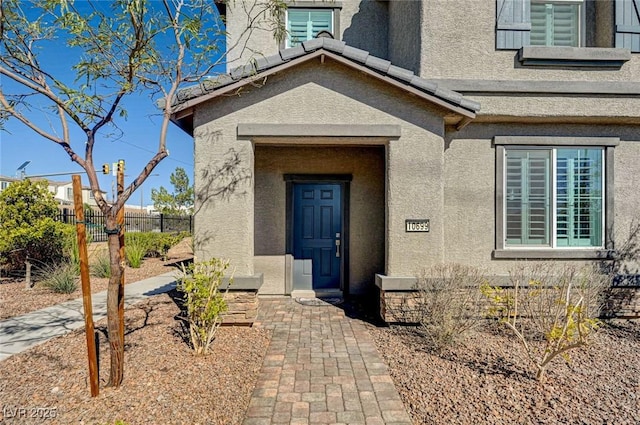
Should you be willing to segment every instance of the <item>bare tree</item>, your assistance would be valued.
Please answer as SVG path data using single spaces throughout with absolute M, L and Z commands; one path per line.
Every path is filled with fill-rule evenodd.
M 120 331 L 124 325 L 118 311 L 122 296 L 119 283 L 124 270 L 124 263 L 119 250 L 123 241 L 118 234 L 117 215 L 132 194 L 167 155 L 166 139 L 176 95 L 181 86 L 195 83 L 212 74 L 224 64 L 228 53 L 235 48 L 243 48 L 242 42 L 223 50 L 225 34 L 213 1 L 203 0 L 164 0 L 157 2 L 145 0 L 116 0 L 112 2 L 60 0 L 0 0 L 0 75 L 4 80 L 0 92 L 0 127 L 8 120 L 18 121 L 41 137 L 59 145 L 71 159 L 86 171 L 91 189 L 98 205 L 106 217 L 111 270 L 107 299 L 109 344 L 111 353 L 110 386 L 118 387 L 122 382 L 124 367 L 124 337 Z M 118 121 L 126 118 L 125 98 L 148 93 L 150 101 L 163 105 L 157 140 L 157 149 L 147 163 L 111 204 L 106 202 L 97 177 L 94 158 L 94 145 L 119 133 Z M 252 17 L 238 40 L 246 40 L 258 26 L 278 34 L 282 34 L 281 12 L 285 6 L 281 0 L 259 0 L 251 9 Z M 53 47 L 62 53 L 71 65 L 61 73 L 56 73 L 60 66 L 51 63 L 51 56 L 44 53 Z M 42 115 L 50 120 L 43 125 Z

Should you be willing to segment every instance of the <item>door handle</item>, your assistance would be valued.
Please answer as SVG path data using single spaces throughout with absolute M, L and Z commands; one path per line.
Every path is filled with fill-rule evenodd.
M 340 249 L 341 241 L 338 239 L 335 240 L 336 252 L 336 257 L 340 257 Z

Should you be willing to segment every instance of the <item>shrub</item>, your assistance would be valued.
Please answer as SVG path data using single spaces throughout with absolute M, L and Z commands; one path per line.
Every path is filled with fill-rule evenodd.
M 603 294 L 607 284 L 607 278 L 592 266 L 584 267 L 579 269 L 570 265 L 558 265 L 550 263 L 541 263 L 534 265 L 520 265 L 510 272 L 511 286 L 505 288 L 482 286 L 482 292 L 490 303 L 490 313 L 499 316 L 500 320 L 513 332 L 525 350 L 528 359 L 535 368 L 538 381 L 544 381 L 545 374 L 551 362 L 559 355 L 569 361 L 569 351 L 587 345 L 600 324 L 597 318 L 603 305 Z
M 434 266 L 423 271 L 417 279 L 417 295 L 415 299 L 416 307 L 421 328 L 429 337 L 436 351 L 442 351 L 447 347 L 455 344 L 479 323 L 481 318 L 480 305 L 481 294 L 479 289 L 484 282 L 484 277 L 479 269 L 458 264 L 443 264 Z
M 62 263 L 46 265 L 38 272 L 41 284 L 54 292 L 59 293 L 68 294 L 74 292 L 78 287 L 78 279 L 79 281 L 77 265 L 70 262 L 60 262 Z
M 229 261 L 215 258 L 205 262 L 194 263 L 186 268 L 183 265 L 183 276 L 179 279 L 178 290 L 183 293 L 186 310 L 190 341 L 194 350 L 197 355 L 206 355 L 213 340 L 216 332 L 222 321 L 221 315 L 227 310 L 227 305 L 222 294 L 219 289 L 225 272 L 229 265 Z
M 52 194 L 48 190 L 45 182 L 31 182 L 29 179 L 13 183 L 0 193 L 0 237 L 0 260 L 6 264 L 10 269 L 17 269 L 22 268 L 27 257 L 43 262 L 52 263 L 60 261 L 63 255 L 63 233 L 64 225 L 54 220 L 58 211 Z
M 141 266 L 143 258 L 144 258 L 147 252 L 147 245 L 143 239 L 134 239 L 128 244 L 125 243 L 125 255 L 128 265 L 133 268 L 138 268 Z
M 90 266 L 91 275 L 101 278 L 108 278 L 111 276 L 111 272 L 110 259 L 108 253 L 102 252 L 96 256 L 94 260 Z
M 138 233 L 125 233 L 125 247 L 130 244 L 143 243 L 146 247 L 145 257 L 166 257 L 168 250 L 190 234 L 188 232 L 172 233 L 146 232 L 140 232 Z

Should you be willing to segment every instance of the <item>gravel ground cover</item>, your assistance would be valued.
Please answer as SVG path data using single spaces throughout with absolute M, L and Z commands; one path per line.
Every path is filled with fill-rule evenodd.
M 205 357 L 195 357 L 182 338 L 180 322 L 175 317 L 180 311 L 170 294 L 162 294 L 126 309 L 125 380 L 119 389 L 105 388 L 109 366 L 108 344 L 104 335 L 106 325 L 105 321 L 97 322 L 99 337 L 101 395 L 92 399 L 89 394 L 85 336 L 83 331 L 76 331 L 0 362 L 0 424 L 113 424 L 118 418 L 129 424 L 240 424 L 250 399 L 270 338 L 268 330 L 247 327 L 224 327 L 219 329 L 213 345 L 213 353 Z
M 538 384 L 517 340 L 505 330 L 491 326 L 472 334 L 463 345 L 451 349 L 440 355 L 433 354 L 422 338 L 418 337 L 413 329 L 405 327 L 369 327 L 380 353 L 389 367 L 392 378 L 415 424 L 613 424 L 640 424 L 640 320 L 629 321 L 610 321 L 596 336 L 593 347 L 572 351 L 569 364 L 559 358 L 548 372 L 545 385 Z
M 70 294 L 59 294 L 37 284 L 32 288 L 26 289 L 22 278 L 0 278 L 0 320 L 17 316 L 46 307 L 82 297 L 80 282 L 78 282 L 78 289 Z M 144 267 L 135 269 L 127 266 L 125 270 L 125 284 L 131 283 L 164 273 L 178 270 L 157 258 L 148 258 L 143 261 Z M 108 285 L 108 278 L 99 278 L 90 276 L 91 292 L 96 293 L 106 290 Z
M 30 289 L 25 288 L 24 278 L 4 277 L 0 276 L 0 320 L 17 316 L 46 307 L 82 297 L 80 282 L 78 282 L 78 289 L 72 293 L 68 294 L 55 293 L 49 289 L 36 284 Z M 160 258 L 144 258 L 141 268 L 133 268 L 126 266 L 125 271 L 125 284 L 131 283 L 161 274 L 179 270 L 173 265 L 177 259 L 182 259 L 192 257 L 190 238 L 187 238 L 171 249 L 168 255 L 168 260 L 164 261 Z M 106 290 L 108 285 L 108 278 L 98 278 L 91 275 L 91 292 L 96 293 Z M 92 262 L 95 256 L 106 253 L 107 248 L 106 243 L 89 244 L 89 261 Z

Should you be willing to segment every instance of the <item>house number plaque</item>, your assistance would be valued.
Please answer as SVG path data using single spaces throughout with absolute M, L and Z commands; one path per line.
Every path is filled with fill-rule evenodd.
M 405 222 L 405 232 L 429 232 L 429 219 L 406 219 Z

